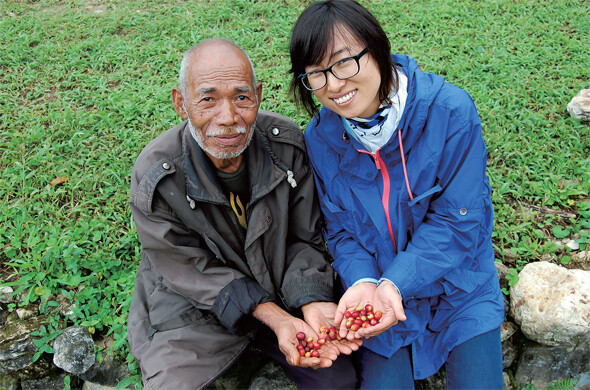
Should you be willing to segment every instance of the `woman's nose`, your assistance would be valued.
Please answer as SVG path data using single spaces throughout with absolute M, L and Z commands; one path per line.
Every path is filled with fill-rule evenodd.
M 326 84 L 328 91 L 332 92 L 336 92 L 339 91 L 346 82 L 346 80 L 342 80 L 337 78 L 333 73 L 327 71 L 326 76 Z

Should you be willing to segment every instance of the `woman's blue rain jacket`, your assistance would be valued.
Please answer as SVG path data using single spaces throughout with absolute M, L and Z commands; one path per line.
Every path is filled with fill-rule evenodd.
M 402 346 L 411 344 L 415 379 L 422 379 L 436 373 L 454 347 L 476 336 L 497 328 L 503 323 L 504 306 L 497 276 L 491 239 L 493 220 L 491 191 L 485 171 L 487 158 L 479 116 L 471 97 L 463 90 L 444 81 L 442 77 L 420 71 L 415 61 L 407 56 L 393 55 L 394 62 L 408 78 L 408 98 L 399 126 L 405 160 L 403 165 L 398 132 L 374 155 L 369 154 L 358 141 L 346 132 L 341 117 L 324 107 L 305 129 L 305 140 L 314 171 L 322 209 L 326 223 L 324 231 L 336 270 L 347 288 L 362 278 L 389 279 L 400 289 L 407 320 L 399 323 L 380 336 L 365 340 L 364 347 L 389 358 Z M 408 187 L 404 173 L 404 164 L 407 172 Z M 388 207 L 391 230 L 386 215 Z

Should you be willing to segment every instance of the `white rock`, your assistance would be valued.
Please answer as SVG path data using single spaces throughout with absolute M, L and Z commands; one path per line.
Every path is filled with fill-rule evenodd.
M 584 121 L 590 120 L 590 89 L 582 89 L 579 94 L 574 97 L 567 106 L 568 111 L 572 117 Z
M 510 288 L 510 302 L 511 312 L 513 317 L 527 338 L 549 346 L 564 345 L 576 345 L 581 342 L 590 342 L 590 272 L 578 269 L 568 270 L 563 267 L 547 262 L 542 261 L 527 264 L 519 274 L 519 282 Z
M 573 240 L 569 240 L 566 244 L 566 246 L 575 251 L 579 250 L 580 248 L 580 244 Z
M 9 286 L 5 286 L 0 288 L 0 293 L 3 294 L 8 294 L 6 295 L 12 294 L 14 290 Z
M 0 302 L 7 303 L 9 300 L 12 293 L 13 293 L 13 289 L 11 287 L 7 286 L 0 288 Z
M 79 376 L 87 371 L 95 362 L 94 343 L 92 338 L 87 331 L 80 327 L 69 327 L 54 340 L 53 347 L 55 351 L 53 357 L 53 361 L 56 366 L 68 372 Z
M 34 317 L 35 313 L 34 311 L 28 309 L 22 308 L 18 308 L 20 309 L 16 309 L 16 313 L 20 320 L 21 319 L 22 320 Z

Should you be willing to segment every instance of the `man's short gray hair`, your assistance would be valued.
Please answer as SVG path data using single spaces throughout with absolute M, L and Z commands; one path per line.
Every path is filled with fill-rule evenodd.
M 186 91 L 188 79 L 188 68 L 190 59 L 195 50 L 199 47 L 198 46 L 206 42 L 215 40 L 225 42 L 230 44 L 235 47 L 243 53 L 250 63 L 252 75 L 252 87 L 255 95 L 257 94 L 256 87 L 256 77 L 254 67 L 249 55 L 238 45 L 231 41 L 226 39 L 220 38 L 212 38 L 207 40 L 203 41 L 186 51 L 182 59 L 180 69 L 178 83 L 179 81 L 179 88 L 181 92 L 184 97 L 186 96 Z

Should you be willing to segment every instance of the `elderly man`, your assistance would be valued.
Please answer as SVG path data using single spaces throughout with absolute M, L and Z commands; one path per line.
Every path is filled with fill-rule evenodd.
M 163 389 L 204 388 L 232 365 L 250 342 L 282 365 L 286 373 L 301 388 L 353 388 L 357 379 L 348 355 L 359 346 L 346 340 L 329 342 L 322 347 L 320 357 L 299 357 L 296 334 L 302 332 L 317 339 L 320 327 L 331 323 L 336 309 L 333 299 L 334 274 L 325 256 L 312 172 L 309 168 L 301 131 L 293 122 L 279 115 L 259 110 L 262 86 L 257 84 L 252 64 L 244 51 L 228 40 L 214 39 L 200 43 L 187 52 L 182 60 L 178 88 L 173 89 L 172 98 L 176 113 L 186 121 L 151 141 L 138 157 L 132 175 L 130 205 L 142 245 L 142 255 L 129 317 L 128 336 L 132 352 L 141 365 L 145 389 Z

